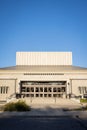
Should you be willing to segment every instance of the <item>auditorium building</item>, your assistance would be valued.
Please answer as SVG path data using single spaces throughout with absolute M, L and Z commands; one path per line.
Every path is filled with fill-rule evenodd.
M 26 99 L 31 99 L 37 101 L 37 99 L 44 99 L 48 98 L 49 100 L 53 98 L 53 99 L 64 98 L 69 98 L 73 97 L 76 98 L 83 97 L 87 92 L 87 68 L 86 68 L 75 66 L 72 65 L 72 52 L 17 52 L 16 55 L 16 66 L 12 66 L 3 68 L 0 68 L 0 101 L 10 99 L 13 97 L 21 99 L 21 98 Z

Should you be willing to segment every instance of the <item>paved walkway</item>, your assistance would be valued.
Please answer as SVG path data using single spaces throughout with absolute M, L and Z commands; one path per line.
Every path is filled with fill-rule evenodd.
M 29 105 L 34 109 L 41 109 L 45 110 L 48 109 L 46 110 L 51 109 L 55 109 L 55 112 L 57 108 L 57 110 L 64 109 L 72 109 L 84 107 L 78 102 L 70 99 L 57 99 L 57 103 L 41 103 L 41 104 L 37 102 L 36 104 L 32 103 Z M 29 104 L 28 101 L 25 103 Z
M 27 112 L 0 112 L 0 117 L 5 116 L 24 116 L 35 117 L 39 116 L 37 117 L 43 116 L 41 117 L 46 117 L 61 116 L 77 116 L 75 115 L 85 118 L 87 118 L 87 111 L 67 111 L 65 110 L 70 109 L 79 108 L 83 106 L 79 103 L 75 101 L 68 99 L 59 99 L 57 104 L 31 104 L 31 111 Z
M 4 116 L 8 116 L 6 117 L 13 116 L 22 116 L 35 117 L 33 118 L 38 117 L 60 117 L 61 116 L 66 117 L 71 116 L 76 117 L 77 116 L 81 118 L 86 118 L 87 120 L 87 111 L 64 111 L 60 109 L 53 109 L 49 108 L 47 109 L 32 109 L 31 111 L 27 112 L 0 112 L 0 118 Z

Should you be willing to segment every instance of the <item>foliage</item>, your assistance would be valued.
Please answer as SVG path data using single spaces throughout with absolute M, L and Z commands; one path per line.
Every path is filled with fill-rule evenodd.
M 87 110 L 87 104 L 84 108 L 84 110 Z
M 80 99 L 80 102 L 83 103 L 87 103 L 87 99 Z
M 4 107 L 4 111 L 30 111 L 30 107 L 23 101 L 19 101 L 15 103 L 12 103 L 14 102 L 6 104 Z

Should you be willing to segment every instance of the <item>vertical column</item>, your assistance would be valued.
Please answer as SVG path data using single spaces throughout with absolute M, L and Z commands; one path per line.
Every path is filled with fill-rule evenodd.
M 43 86 L 43 98 L 44 96 L 44 84 Z
M 68 80 L 66 83 L 66 92 L 67 98 L 69 98 L 70 92 L 70 82 Z
M 25 97 L 27 97 L 27 86 L 25 89 Z
M 0 95 L 1 93 L 1 86 L 0 88 Z
M 35 93 L 36 87 L 34 85 L 34 97 L 36 97 L 36 91 Z
M 53 86 L 52 88 L 51 97 L 53 97 Z
M 38 97 L 40 97 L 40 87 L 38 87 Z
M 17 81 L 18 87 L 17 86 L 16 91 L 17 93 L 21 93 L 22 82 L 19 80 Z

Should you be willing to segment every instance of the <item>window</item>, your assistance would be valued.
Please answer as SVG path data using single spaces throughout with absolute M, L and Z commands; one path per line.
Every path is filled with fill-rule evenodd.
M 57 97 L 57 94 L 53 94 L 53 97 Z
M 43 94 L 40 94 L 40 97 L 43 97 Z
M 36 92 L 39 92 L 39 89 L 40 88 L 36 87 Z
M 44 94 L 44 97 L 47 97 L 47 94 Z
M 44 90 L 44 92 L 47 92 L 47 87 L 45 87 Z
M 36 94 L 36 97 L 39 97 L 39 94 Z
M 62 87 L 62 92 L 65 92 L 66 91 L 65 87 Z
M 40 92 L 43 92 L 43 89 L 44 88 L 40 87 Z
M 21 91 L 24 92 L 26 92 L 26 87 L 22 87 Z
M 34 94 L 31 94 L 31 97 L 34 97 Z
M 87 87 L 85 86 L 79 86 L 78 89 L 80 94 L 84 94 L 87 93 Z
M 31 92 L 34 92 L 34 89 L 35 88 L 31 87 Z
M 48 93 L 48 97 L 51 97 L 53 95 L 49 94 Z
M 0 86 L 0 94 L 7 94 L 8 92 L 8 88 L 10 87 L 6 86 Z
M 27 92 L 30 92 L 30 88 L 27 88 Z
M 53 92 L 56 92 L 56 88 L 53 88 Z
M 48 92 L 52 92 L 52 88 L 50 88 L 52 87 L 48 88 Z

